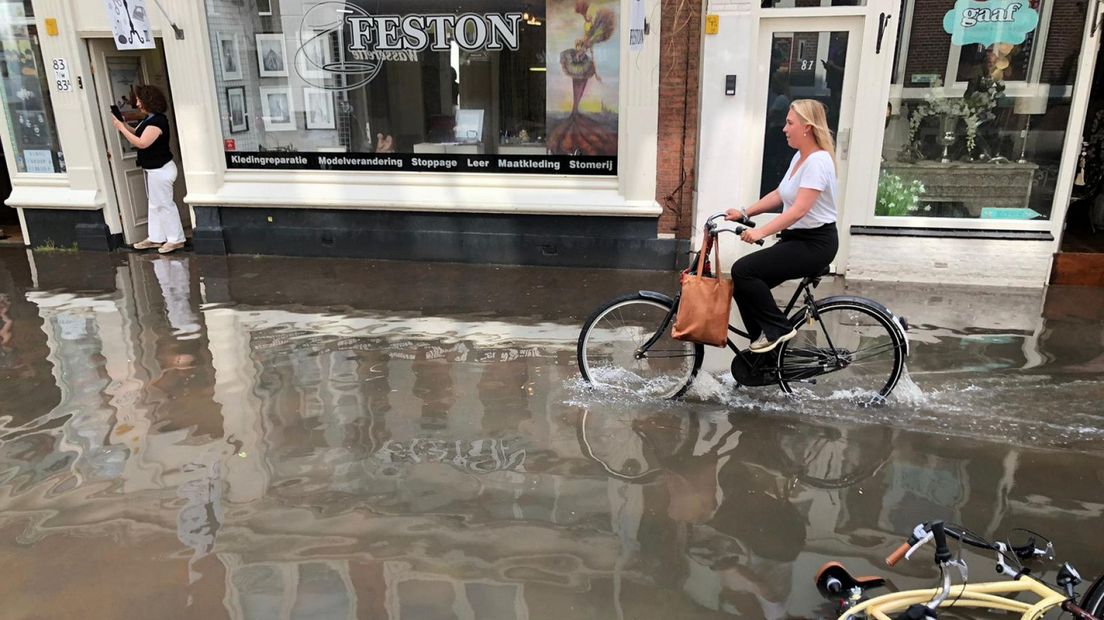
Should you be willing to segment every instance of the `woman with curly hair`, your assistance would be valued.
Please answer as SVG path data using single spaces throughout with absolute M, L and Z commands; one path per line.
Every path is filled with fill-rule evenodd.
M 142 250 L 156 248 L 163 255 L 184 247 L 185 237 L 178 209 L 175 203 L 173 187 L 178 174 L 170 147 L 170 127 L 166 116 L 167 104 L 165 96 L 158 88 L 148 85 L 139 85 L 134 88 L 136 108 L 147 116 L 134 128 L 117 118 L 113 119 L 115 128 L 138 150 L 137 163 L 145 171 L 148 202 L 148 238 L 133 245 L 134 249 Z

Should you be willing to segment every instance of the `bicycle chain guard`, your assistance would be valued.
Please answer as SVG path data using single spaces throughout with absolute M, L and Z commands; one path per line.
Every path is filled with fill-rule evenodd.
M 739 385 L 751 387 L 764 386 L 776 384 L 778 380 L 771 360 L 774 356 L 767 354 L 758 354 L 745 351 L 733 357 L 731 365 L 731 372 L 734 379 Z

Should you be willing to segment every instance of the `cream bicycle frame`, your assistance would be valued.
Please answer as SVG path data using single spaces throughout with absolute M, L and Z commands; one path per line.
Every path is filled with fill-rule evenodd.
M 1019 613 L 1022 620 L 1035 620 L 1050 610 L 1061 605 L 1067 597 L 1030 576 L 1024 575 L 1018 580 L 1010 580 L 953 586 L 950 593 L 940 607 L 969 608 L 987 609 Z M 878 620 L 893 620 L 893 615 L 904 611 L 913 604 L 925 604 L 933 600 L 939 592 L 940 588 L 910 590 L 878 596 L 848 609 L 838 620 L 864 616 Z M 1035 604 L 1009 599 L 1006 595 L 1030 591 L 1041 599 Z

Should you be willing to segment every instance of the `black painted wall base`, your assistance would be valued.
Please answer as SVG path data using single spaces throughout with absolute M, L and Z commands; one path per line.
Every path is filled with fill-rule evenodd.
M 688 241 L 656 238 L 656 218 L 387 212 L 338 210 L 195 207 L 197 223 L 192 242 L 198 254 L 245 254 L 363 258 L 527 265 L 672 270 L 682 268 Z
M 32 247 L 52 246 L 57 247 L 71 247 L 76 245 L 79 250 L 111 251 L 122 245 L 122 235 L 111 233 L 104 220 L 102 210 L 34 209 L 29 208 L 23 211 Z

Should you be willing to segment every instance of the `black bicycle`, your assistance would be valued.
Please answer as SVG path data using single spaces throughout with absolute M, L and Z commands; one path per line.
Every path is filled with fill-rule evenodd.
M 727 346 L 735 354 L 730 366 L 734 380 L 742 386 L 778 385 L 784 393 L 852 401 L 864 404 L 881 404 L 900 381 L 909 351 L 907 322 L 876 301 L 862 297 L 845 295 L 814 299 L 813 292 L 829 270 L 803 277 L 784 311 L 799 335 L 764 355 L 737 348 L 730 334 L 750 340 L 747 333 L 730 324 Z M 703 364 L 704 345 L 672 339 L 671 330 L 680 300 L 655 291 L 640 291 L 614 299 L 592 313 L 582 328 L 577 345 L 577 356 L 582 378 L 593 384 L 628 390 L 647 397 L 676 398 L 687 392 Z M 687 273 L 696 272 L 698 252 L 707 252 L 722 231 L 738 235 L 755 223 L 746 220 L 733 228 L 722 228 L 716 220 L 725 217 L 723 213 L 710 217 L 705 224 L 703 247 L 692 253 Z M 704 270 L 708 273 L 711 268 L 707 257 Z

